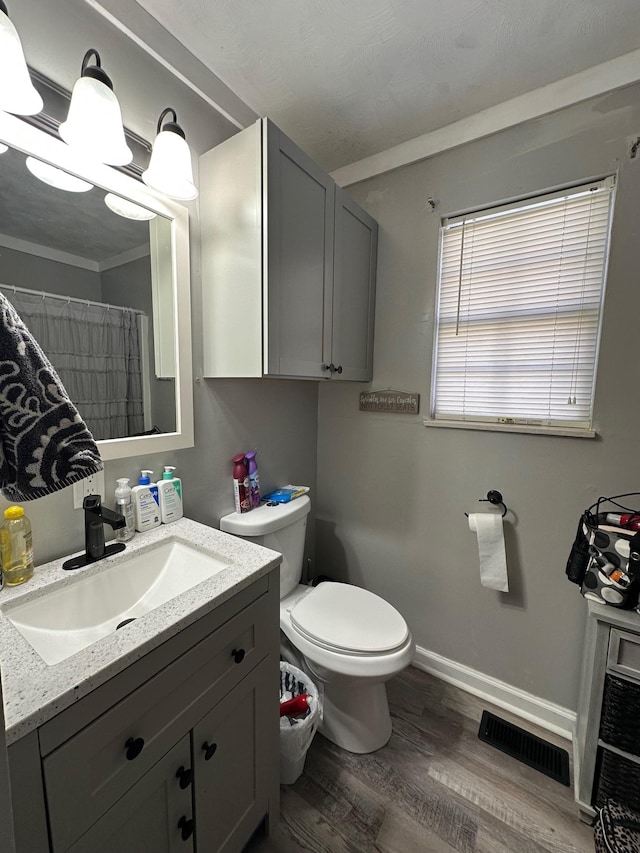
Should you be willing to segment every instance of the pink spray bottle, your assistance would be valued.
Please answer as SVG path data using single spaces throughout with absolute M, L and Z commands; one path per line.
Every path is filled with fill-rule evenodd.
M 233 457 L 233 477 L 234 493 L 235 511 L 238 513 L 244 513 L 251 510 L 251 501 L 249 485 L 249 476 L 244 452 Z

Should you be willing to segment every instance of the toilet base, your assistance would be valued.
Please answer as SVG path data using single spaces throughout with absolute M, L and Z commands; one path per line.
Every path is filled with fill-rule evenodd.
M 389 741 L 392 729 L 385 684 L 381 683 L 368 684 L 351 681 L 342 683 L 338 681 L 324 684 L 324 699 L 323 720 L 318 731 L 336 745 L 352 753 L 363 754 L 373 752 L 384 746 Z

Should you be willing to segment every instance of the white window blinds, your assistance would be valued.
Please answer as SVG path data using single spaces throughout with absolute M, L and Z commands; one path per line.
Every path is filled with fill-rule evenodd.
M 614 179 L 610 179 L 520 203 L 444 221 L 441 233 L 440 269 L 432 395 L 432 417 L 442 419 L 590 428 L 607 255 Z

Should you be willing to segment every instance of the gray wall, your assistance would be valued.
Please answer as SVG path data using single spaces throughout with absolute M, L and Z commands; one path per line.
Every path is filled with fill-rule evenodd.
M 12 249 L 0 246 L 0 284 L 16 286 L 69 296 L 100 301 L 101 296 L 100 276 L 98 272 Z
M 640 447 L 640 401 L 634 382 L 640 291 L 637 280 L 639 235 L 640 161 L 627 158 L 630 144 L 640 132 L 640 87 L 632 87 L 348 188 L 380 224 L 373 389 L 397 388 L 422 394 L 420 416 L 359 413 L 358 394 L 363 386 L 334 383 L 319 386 L 318 498 L 317 509 L 318 561 L 324 572 L 359 583 L 385 596 L 404 613 L 420 646 L 566 707 L 575 708 L 585 606 L 577 587 L 565 580 L 564 569 L 581 511 L 598 496 L 640 489 L 638 454 Z M 595 406 L 596 440 L 423 427 L 422 418 L 429 410 L 439 217 L 620 170 L 619 176 Z M 505 528 L 511 592 L 503 595 L 480 587 L 477 546 L 463 513 L 487 507 L 476 502 L 491 489 L 499 489 L 513 512 Z M 435 213 L 426 202 L 429 196 L 438 201 Z
M 148 355 L 150 370 L 151 418 L 152 424 L 164 432 L 173 432 L 176 428 L 176 411 L 175 382 L 171 379 L 157 379 L 154 367 L 155 358 L 154 347 L 153 310 L 151 284 L 151 267 L 150 256 L 146 256 L 101 272 L 102 300 L 110 304 L 127 306 L 145 312 L 149 318 Z
M 107 500 L 112 501 L 116 477 L 136 478 L 141 468 L 151 468 L 159 477 L 164 464 L 177 464 L 177 474 L 182 477 L 186 514 L 199 521 L 217 526 L 220 516 L 233 509 L 231 456 L 240 451 L 257 447 L 262 484 L 266 489 L 292 481 L 315 487 L 317 428 L 317 383 L 274 381 L 231 381 L 195 380 L 195 448 L 171 454 L 161 454 L 106 464 Z M 237 129 L 81 0 L 60 0 L 46 5 L 39 0 L 24 0 L 11 6 L 12 19 L 19 30 L 29 63 L 70 90 L 79 74 L 83 53 L 91 46 L 99 50 L 103 66 L 112 79 L 121 105 L 126 126 L 152 141 L 159 112 L 169 105 L 175 108 L 194 155 L 204 152 L 234 133 Z M 72 489 L 26 504 L 26 511 L 33 524 L 36 564 L 77 550 L 84 546 L 82 512 L 73 509 Z M 202 352 L 202 307 L 199 249 L 198 204 L 189 204 L 190 216 L 194 377 L 201 376 Z M 238 325 L 238 346 L 242 345 L 242 326 Z M 0 499 L 0 512 L 8 504 Z M 309 535 L 309 546 L 313 548 L 313 535 Z

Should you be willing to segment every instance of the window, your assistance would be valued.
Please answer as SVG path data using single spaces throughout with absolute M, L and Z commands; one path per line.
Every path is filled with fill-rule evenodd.
M 614 179 L 610 179 L 521 202 L 444 220 L 441 229 L 439 283 L 432 396 L 432 416 L 436 421 L 484 424 L 510 424 L 590 430 L 612 206 Z

